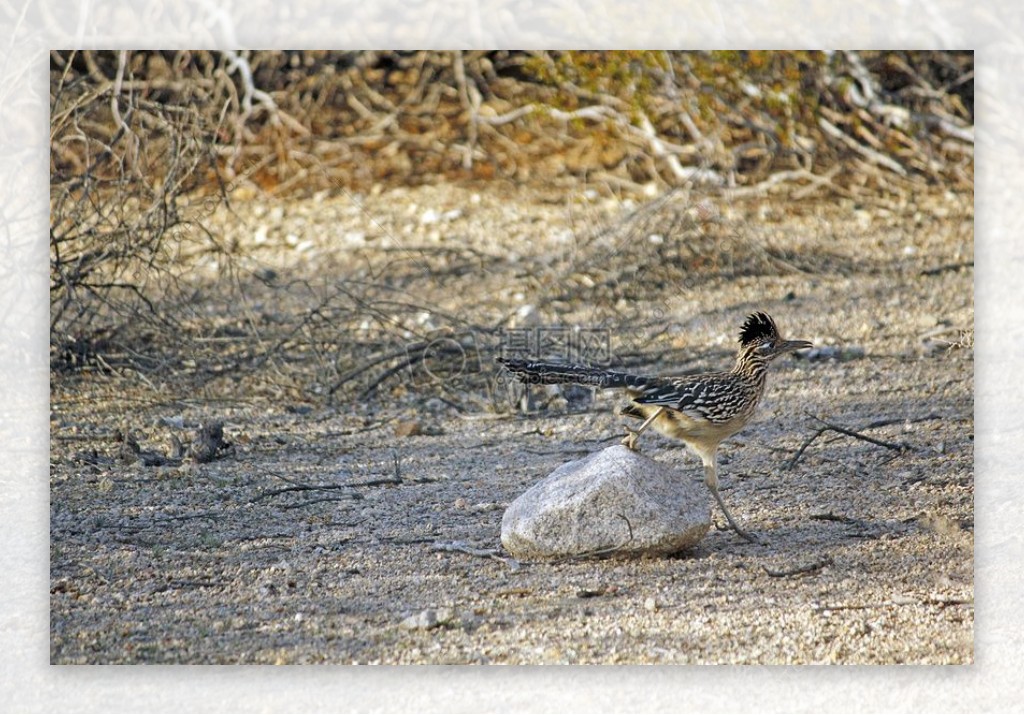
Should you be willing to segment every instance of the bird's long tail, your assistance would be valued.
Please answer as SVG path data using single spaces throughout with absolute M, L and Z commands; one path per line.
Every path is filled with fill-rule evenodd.
M 502 364 L 522 382 L 529 384 L 554 384 L 571 383 L 606 388 L 642 389 L 647 383 L 649 378 L 590 366 L 547 362 L 510 358 L 496 358 Z

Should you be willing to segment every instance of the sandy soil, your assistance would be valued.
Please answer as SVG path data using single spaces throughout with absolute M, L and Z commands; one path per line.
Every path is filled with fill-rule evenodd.
M 286 358 L 267 363 L 257 377 L 203 372 L 193 364 L 172 375 L 124 370 L 53 376 L 51 390 L 51 660 L 65 663 L 970 663 L 973 652 L 973 199 L 936 192 L 882 208 L 837 201 L 679 199 L 645 216 L 643 203 L 552 191 L 549 195 L 493 185 L 475 188 L 431 187 L 274 204 L 241 202 L 214 219 L 251 269 L 275 280 L 252 286 L 246 302 L 232 304 L 209 288 L 209 309 L 235 321 L 255 311 L 268 318 L 309 306 L 305 288 L 388 280 L 402 296 L 395 324 L 461 341 L 467 358 L 439 384 L 436 369 L 398 371 L 361 397 L 380 375 L 372 372 L 328 394 L 363 353 L 342 343 L 320 346 L 324 333 L 298 330 L 292 341 L 337 370 L 302 372 Z M 620 395 L 532 390 L 527 411 L 492 363 L 501 348 L 549 327 L 581 326 L 618 363 L 651 372 L 728 368 L 739 323 L 752 310 L 769 311 L 787 334 L 835 350 L 816 359 L 786 358 L 775 364 L 759 417 L 720 450 L 722 493 L 737 518 L 764 541 L 750 545 L 723 528 L 712 530 L 696 549 L 669 558 L 518 563 L 499 550 L 503 507 L 565 461 L 611 444 L 621 438 Z M 129 428 L 144 449 L 167 450 L 166 441 L 210 420 L 223 420 L 230 449 L 212 463 L 148 466 L 122 459 L 116 431 Z M 654 435 L 643 450 L 655 459 L 684 462 L 699 481 L 700 463 L 679 445 Z

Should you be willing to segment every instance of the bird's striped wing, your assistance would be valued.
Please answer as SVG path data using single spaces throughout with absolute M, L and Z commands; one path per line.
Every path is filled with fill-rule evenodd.
M 682 413 L 694 419 L 708 420 L 712 422 L 725 421 L 734 416 L 738 408 L 748 399 L 744 386 L 737 381 L 733 375 L 726 373 L 687 377 L 661 379 L 633 395 L 634 402 L 666 407 Z

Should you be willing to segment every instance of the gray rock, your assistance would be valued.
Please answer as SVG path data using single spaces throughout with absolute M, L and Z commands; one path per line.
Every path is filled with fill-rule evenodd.
M 577 461 L 566 463 L 524 493 L 509 506 L 503 517 L 501 537 L 505 549 L 518 559 L 549 559 L 598 553 L 616 555 L 670 554 L 695 545 L 710 528 L 710 511 L 707 492 L 699 482 L 671 467 L 617 445 Z

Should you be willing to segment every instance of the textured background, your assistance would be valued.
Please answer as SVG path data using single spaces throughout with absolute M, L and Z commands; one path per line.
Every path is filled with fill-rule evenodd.
M 5 269 L 0 287 L 4 348 L 0 361 L 5 396 L 0 434 L 6 468 L 0 478 L 4 610 L 0 617 L 0 709 L 21 711 L 302 710 L 530 710 L 869 711 L 874 710 L 995 711 L 1019 708 L 1022 637 L 1020 621 L 1022 542 L 1018 522 L 1024 487 L 1019 481 L 1018 447 L 1024 434 L 1024 389 L 1006 374 L 1020 368 L 1021 316 L 1019 216 L 1021 142 L 1014 122 L 1020 111 L 1023 11 L 1006 3 L 873 2 L 835 7 L 829 3 L 667 3 L 640 11 L 620 3 L 563 3 L 524 14 L 523 4 L 464 2 L 440 6 L 404 3 L 250 3 L 217 7 L 213 2 L 83 3 L 45 2 L 6 7 L 3 16 L 4 34 L 3 147 L 0 151 Z M 692 47 L 973 47 L 977 50 L 979 124 L 976 380 L 976 666 L 960 669 L 725 669 L 635 668 L 620 670 L 569 669 L 265 670 L 146 670 L 49 668 L 47 664 L 47 491 L 46 246 L 46 50 L 52 47 L 155 46 L 254 47 Z

